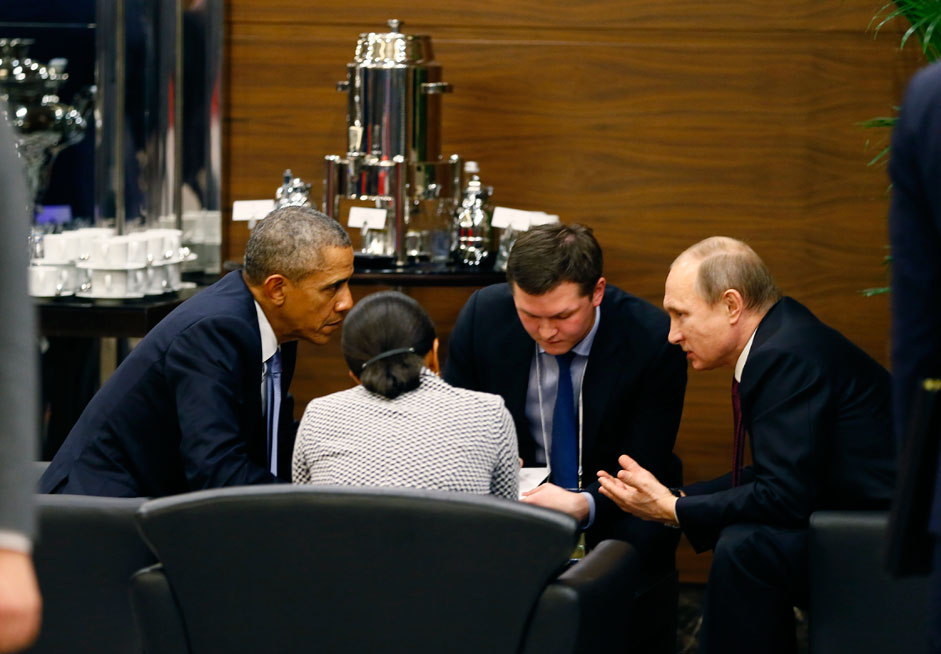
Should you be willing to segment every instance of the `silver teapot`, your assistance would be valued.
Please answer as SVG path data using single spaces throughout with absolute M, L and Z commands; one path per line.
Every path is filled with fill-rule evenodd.
M 276 190 L 275 199 L 275 209 L 290 206 L 298 206 L 307 207 L 311 206 L 309 196 L 310 194 L 311 184 L 303 181 L 302 179 L 293 175 L 291 169 L 286 169 L 283 175 L 283 184 Z
M 30 39 L 0 39 L 0 97 L 5 105 L 5 113 L 15 131 L 18 151 L 25 164 L 30 195 L 33 202 L 39 203 L 48 185 L 52 165 L 59 152 L 83 138 L 93 103 L 94 87 L 75 93 L 72 106 L 62 102 L 58 94 L 62 84 L 68 79 L 64 60 L 54 60 L 46 65 L 28 58 L 28 48 L 34 42 Z
M 456 211 L 453 249 L 456 262 L 464 266 L 484 268 L 492 262 L 491 255 L 492 251 L 491 230 L 492 211 L 488 202 L 493 194 L 493 188 L 482 184 L 479 175 L 479 167 L 476 161 L 466 161 L 464 171 L 467 182 L 460 207 Z

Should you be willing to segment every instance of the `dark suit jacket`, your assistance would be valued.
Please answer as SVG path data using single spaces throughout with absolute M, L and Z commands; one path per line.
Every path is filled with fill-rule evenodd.
M 697 552 L 713 548 L 722 528 L 734 523 L 760 523 L 784 527 L 804 527 L 814 510 L 887 507 L 891 495 L 895 468 L 890 401 L 890 376 L 886 370 L 838 332 L 822 324 L 804 305 L 785 297 L 770 309 L 759 325 L 742 374 L 740 389 L 743 418 L 750 439 L 753 465 L 746 468 L 742 484 L 732 489 L 729 475 L 685 488 L 688 497 L 677 500 L 677 514 L 682 528 Z
M 238 272 L 233 272 L 175 309 L 140 342 L 88 405 L 40 481 L 40 491 L 109 496 L 163 496 L 198 489 L 278 481 L 266 470 L 266 426 L 261 407 L 262 368 L 260 335 L 253 298 Z M 282 397 L 279 433 L 279 474 L 289 481 L 294 437 L 293 402 L 287 391 L 294 371 L 296 343 L 282 344 Z
M 889 171 L 893 185 L 890 215 L 890 232 L 892 252 L 892 361 L 894 380 L 894 406 L 896 414 L 896 432 L 899 442 L 908 434 L 908 418 L 917 383 L 923 378 L 941 378 L 941 62 L 919 71 L 910 83 L 893 136 Z M 941 534 L 941 484 L 935 484 L 935 499 L 931 519 L 932 531 Z
M 585 486 L 597 502 L 596 522 L 588 534 L 591 543 L 613 536 L 637 543 L 664 528 L 651 522 L 645 524 L 621 511 L 599 492 L 595 472 L 603 469 L 614 475 L 620 468 L 617 462 L 618 455 L 628 454 L 670 486 L 680 483 L 680 462 L 671 454 L 682 412 L 686 380 L 686 362 L 681 349 L 667 342 L 669 319 L 659 308 L 608 284 L 601 306 L 600 323 L 591 349 L 583 383 L 584 413 L 583 438 L 583 465 Z M 526 463 L 534 460 L 534 440 L 524 411 L 530 371 L 535 345 L 519 321 L 508 284 L 498 284 L 475 292 L 462 310 L 449 341 L 445 378 L 452 385 L 501 395 L 513 417 L 518 435 L 520 455 Z

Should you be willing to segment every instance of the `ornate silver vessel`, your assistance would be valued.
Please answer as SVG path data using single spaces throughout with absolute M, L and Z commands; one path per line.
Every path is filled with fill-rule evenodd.
M 434 59 L 429 36 L 400 33 L 401 21 L 389 20 L 389 33 L 365 33 L 360 35 L 353 60 L 347 67 L 347 79 L 338 83 L 337 89 L 349 93 L 347 117 L 347 152 L 345 156 L 326 156 L 324 212 L 346 225 L 351 207 L 367 207 L 387 211 L 384 227 L 363 226 L 359 246 L 361 254 L 394 259 L 396 265 L 404 265 L 411 260 L 432 259 L 444 260 L 448 257 L 453 213 L 461 199 L 461 159 L 455 154 L 445 161 L 441 155 L 441 94 L 451 91 L 451 86 L 442 81 L 442 68 Z
M 25 164 L 31 200 L 36 203 L 40 202 L 48 184 L 51 168 L 59 152 L 83 139 L 92 103 L 93 88 L 75 94 L 72 105 L 62 103 L 57 92 L 68 77 L 64 70 L 64 62 L 45 64 L 29 59 L 28 52 L 32 39 L 0 39 L 0 94 L 7 116 L 15 130 L 18 150 Z

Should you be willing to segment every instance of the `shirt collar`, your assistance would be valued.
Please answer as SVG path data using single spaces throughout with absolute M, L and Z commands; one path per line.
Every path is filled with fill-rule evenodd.
M 591 348 L 600 323 L 600 305 L 595 308 L 594 324 L 588 334 L 577 344 L 571 350 L 577 355 L 587 357 L 590 353 Z M 540 354 L 545 354 L 545 350 L 537 344 L 537 347 Z
M 278 347 L 277 338 L 269 322 L 257 300 L 254 302 L 256 310 L 261 340 L 261 355 L 263 364 L 277 351 Z
M 746 345 L 737 360 L 734 373 L 734 380 L 741 383 L 741 376 L 747 360 L 752 345 L 757 332 L 757 328 L 753 332 Z

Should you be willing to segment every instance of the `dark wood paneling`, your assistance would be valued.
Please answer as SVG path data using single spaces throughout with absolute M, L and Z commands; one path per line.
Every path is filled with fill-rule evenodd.
M 446 80 L 454 85 L 454 94 L 444 97 L 443 154 L 457 153 L 480 162 L 484 181 L 495 186 L 495 204 L 556 212 L 567 222 L 581 221 L 592 225 L 604 247 L 608 280 L 658 304 L 667 268 L 678 252 L 702 237 L 721 233 L 748 240 L 768 262 L 782 287 L 885 364 L 888 360 L 888 300 L 863 298 L 857 291 L 887 281 L 882 263 L 888 183 L 884 170 L 866 165 L 888 135 L 861 130 L 859 121 L 891 112 L 919 60 L 915 52 L 897 53 L 898 26 L 891 25 L 876 40 L 865 30 L 877 5 L 864 0 L 824 3 L 813 0 L 651 3 L 634 0 L 591 0 L 579 3 L 458 0 L 446 5 L 422 0 L 394 9 L 408 32 L 430 34 Z M 335 92 L 360 31 L 382 31 L 392 12 L 387 3 L 371 0 L 336 6 L 297 0 L 234 0 L 228 4 L 224 207 L 234 200 L 271 197 L 285 167 L 313 183 L 319 197 L 324 155 L 341 153 L 345 147 L 345 95 Z M 691 374 L 677 450 L 684 460 L 687 480 L 713 477 L 729 469 L 731 423 L 728 371 Z M 294 391 L 300 408 L 311 398 L 349 386 L 337 342 L 320 348 L 303 345 Z M 445 338 L 470 288 L 412 290 L 430 310 Z M 684 580 L 703 579 L 710 559 L 692 556 L 685 546 L 679 559 Z M 226 232 L 227 256 L 240 258 L 248 234 L 244 225 L 230 225 Z
M 487 0 L 440 3 L 433 0 L 414 0 L 404 5 L 391 6 L 384 0 L 359 0 L 351 5 L 297 0 L 233 0 L 229 3 L 231 22 L 355 26 L 358 31 L 381 31 L 388 18 L 399 18 L 415 29 L 432 30 L 442 26 L 475 29 L 486 35 L 487 31 L 507 26 L 528 31 L 550 29 L 564 34 L 574 29 L 612 30 L 661 29 L 686 33 L 699 33 L 709 31 L 761 31 L 770 33 L 847 31 L 862 33 L 879 4 L 857 0 L 828 3 L 815 0 L 788 0 L 771 4 L 763 0 L 702 2 L 695 0 L 674 0 L 669 3 L 653 3 L 640 0 L 585 0 L 575 3 L 558 0 Z

